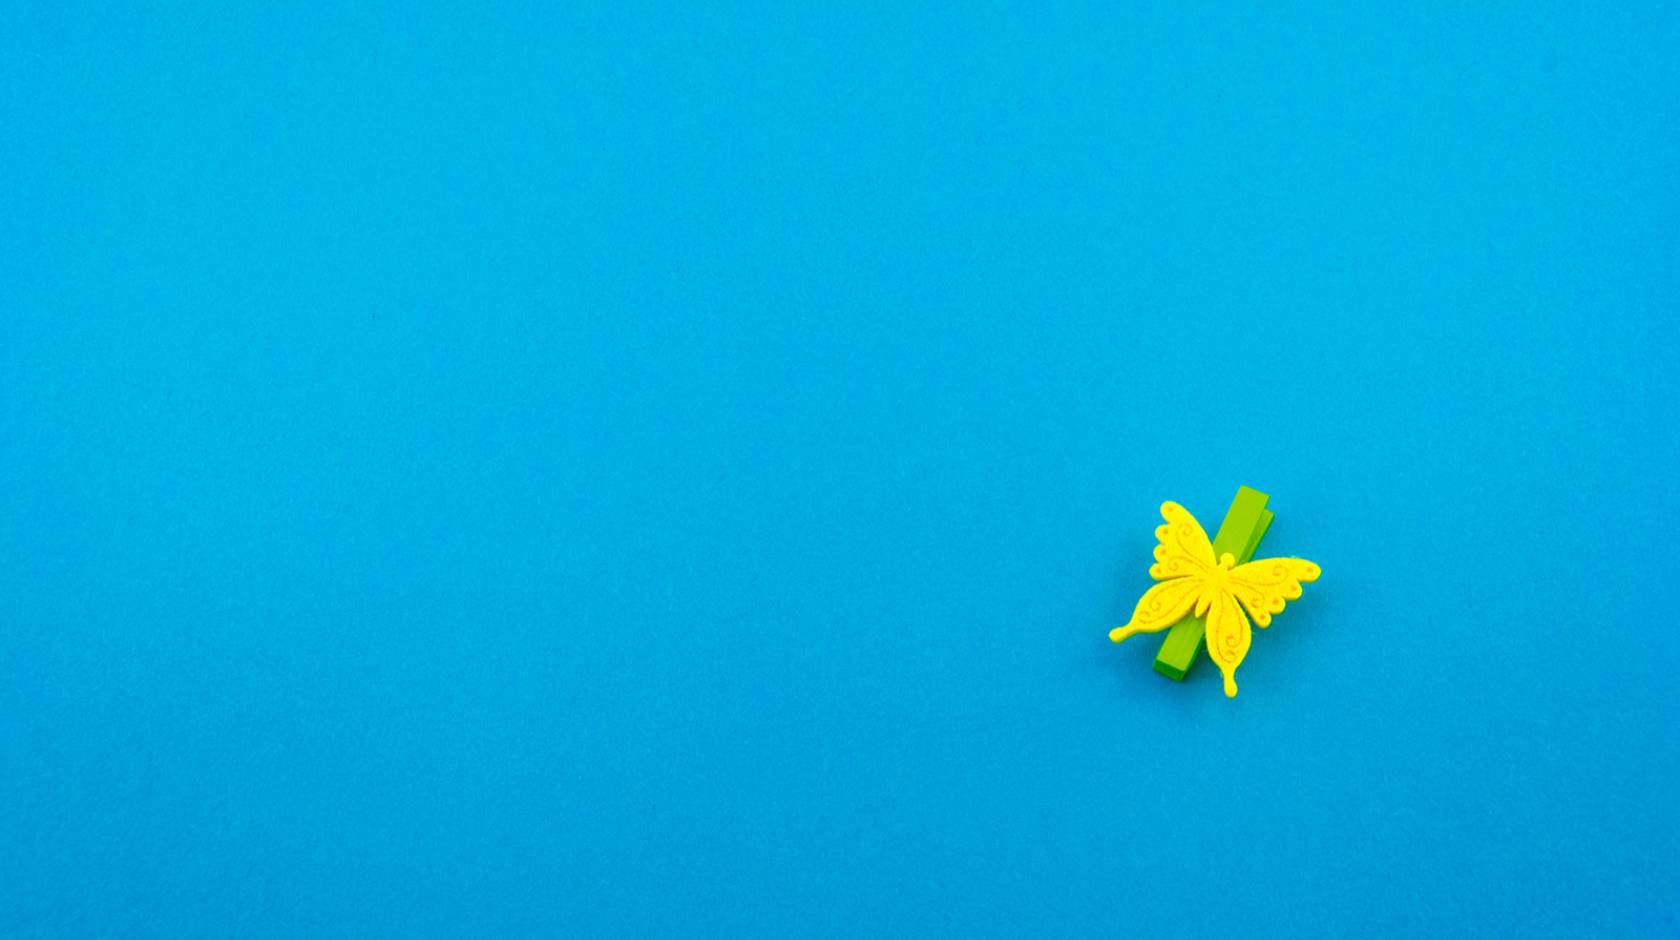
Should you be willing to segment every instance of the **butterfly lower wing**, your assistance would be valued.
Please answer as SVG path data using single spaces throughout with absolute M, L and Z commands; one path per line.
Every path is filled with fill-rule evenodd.
M 1111 640 L 1118 643 L 1135 634 L 1157 632 L 1172 627 L 1191 612 L 1202 592 L 1202 582 L 1193 578 L 1176 578 L 1153 586 L 1140 599 L 1128 624 L 1110 632 Z
M 1233 593 L 1253 618 L 1255 624 L 1263 628 L 1269 626 L 1272 616 L 1284 610 L 1287 601 L 1299 598 L 1302 593 L 1302 584 L 1317 580 L 1321 572 L 1320 566 L 1312 562 L 1294 558 L 1271 558 L 1247 563 L 1233 568 L 1228 578 Z
M 1251 645 L 1252 635 L 1249 622 L 1235 598 L 1223 591 L 1216 591 L 1210 601 L 1206 616 L 1206 645 L 1210 658 L 1219 667 L 1224 679 L 1224 690 L 1227 697 L 1235 697 L 1238 692 L 1233 673 L 1243 660 Z
M 1177 503 L 1169 501 L 1162 505 L 1161 512 L 1166 524 L 1157 528 L 1156 533 L 1159 543 L 1153 552 L 1156 562 L 1149 570 L 1151 577 L 1158 581 L 1165 581 L 1175 578 L 1206 574 L 1218 564 L 1210 542 L 1205 531 L 1192 514 Z

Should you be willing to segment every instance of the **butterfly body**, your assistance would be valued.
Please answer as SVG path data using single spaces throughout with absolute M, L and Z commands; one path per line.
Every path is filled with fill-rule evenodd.
M 1251 644 L 1250 616 L 1256 626 L 1268 627 L 1274 614 L 1281 612 L 1288 601 L 1301 597 L 1301 584 L 1315 581 L 1321 573 L 1319 566 L 1303 559 L 1273 558 L 1237 565 L 1229 552 L 1216 558 L 1205 531 L 1185 508 L 1169 501 L 1160 509 L 1166 523 L 1157 529 L 1156 561 L 1148 573 L 1159 583 L 1150 588 L 1139 601 L 1129 624 L 1109 633 L 1115 643 L 1136 634 L 1166 630 L 1188 616 L 1206 617 L 1206 640 L 1209 654 L 1223 674 L 1225 695 L 1235 697 L 1237 690 L 1234 675 Z

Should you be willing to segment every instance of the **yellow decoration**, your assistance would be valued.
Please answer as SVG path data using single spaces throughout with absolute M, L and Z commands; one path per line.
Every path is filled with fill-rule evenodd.
M 1302 596 L 1301 584 L 1316 581 L 1322 571 L 1316 563 L 1296 558 L 1271 558 L 1238 565 L 1230 552 L 1216 559 L 1207 534 L 1194 517 L 1180 505 L 1169 501 L 1160 508 L 1166 524 L 1156 529 L 1155 563 L 1148 572 L 1159 583 L 1148 590 L 1139 601 L 1129 623 L 1109 633 L 1116 644 L 1137 633 L 1152 633 L 1168 629 L 1188 616 L 1206 617 L 1206 642 L 1209 655 L 1223 673 L 1225 695 L 1234 698 L 1238 692 L 1233 674 L 1251 646 L 1251 629 L 1243 608 L 1259 627 L 1268 627 L 1273 615 L 1284 610 L 1286 602 Z

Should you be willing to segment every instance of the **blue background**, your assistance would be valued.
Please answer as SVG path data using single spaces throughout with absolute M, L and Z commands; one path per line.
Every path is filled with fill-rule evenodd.
M 1674 935 L 1680 928 L 1680 719 L 1674 670 L 1680 325 L 1680 21 L 1672 7 L 1432 12 L 1149 10 L 1003 4 L 819 13 L 770 4 L 720 7 L 341 7 L 279 12 L 6 5 L 0 19 L 0 929 L 5 936 L 1001 935 Z M 1145 585 L 1158 504 L 1175 498 L 1214 526 L 1240 483 L 1270 491 L 1278 516 L 1265 548 L 1318 560 L 1326 576 L 1256 641 L 1230 702 L 1206 662 L 1181 686 L 1151 673 L 1155 641 L 1107 642 Z

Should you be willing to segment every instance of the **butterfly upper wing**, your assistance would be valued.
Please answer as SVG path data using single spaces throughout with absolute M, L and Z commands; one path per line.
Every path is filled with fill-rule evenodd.
M 1167 523 L 1157 528 L 1156 533 L 1159 543 L 1153 552 L 1156 562 L 1149 570 L 1150 576 L 1158 581 L 1207 574 L 1217 563 L 1209 538 L 1192 514 L 1177 503 L 1169 501 L 1161 506 L 1161 514 Z
M 1272 558 L 1247 563 L 1233 568 L 1228 577 L 1231 590 L 1253 618 L 1255 624 L 1263 628 L 1269 626 L 1272 616 L 1284 610 L 1287 601 L 1299 598 L 1302 593 L 1302 583 L 1309 583 L 1318 579 L 1322 570 L 1314 562 L 1293 558 Z
M 1145 593 L 1136 606 L 1130 622 L 1125 626 L 1111 631 L 1110 638 L 1117 643 L 1137 633 L 1156 632 L 1172 627 L 1190 613 L 1203 593 L 1203 583 L 1197 578 L 1176 578 L 1153 586 Z
M 1224 678 L 1224 690 L 1227 697 L 1235 697 L 1238 692 L 1233 673 L 1245 657 L 1251 645 L 1252 635 L 1249 622 L 1238 602 L 1228 593 L 1216 590 L 1211 592 L 1206 617 L 1206 646 L 1210 657 L 1219 668 Z

